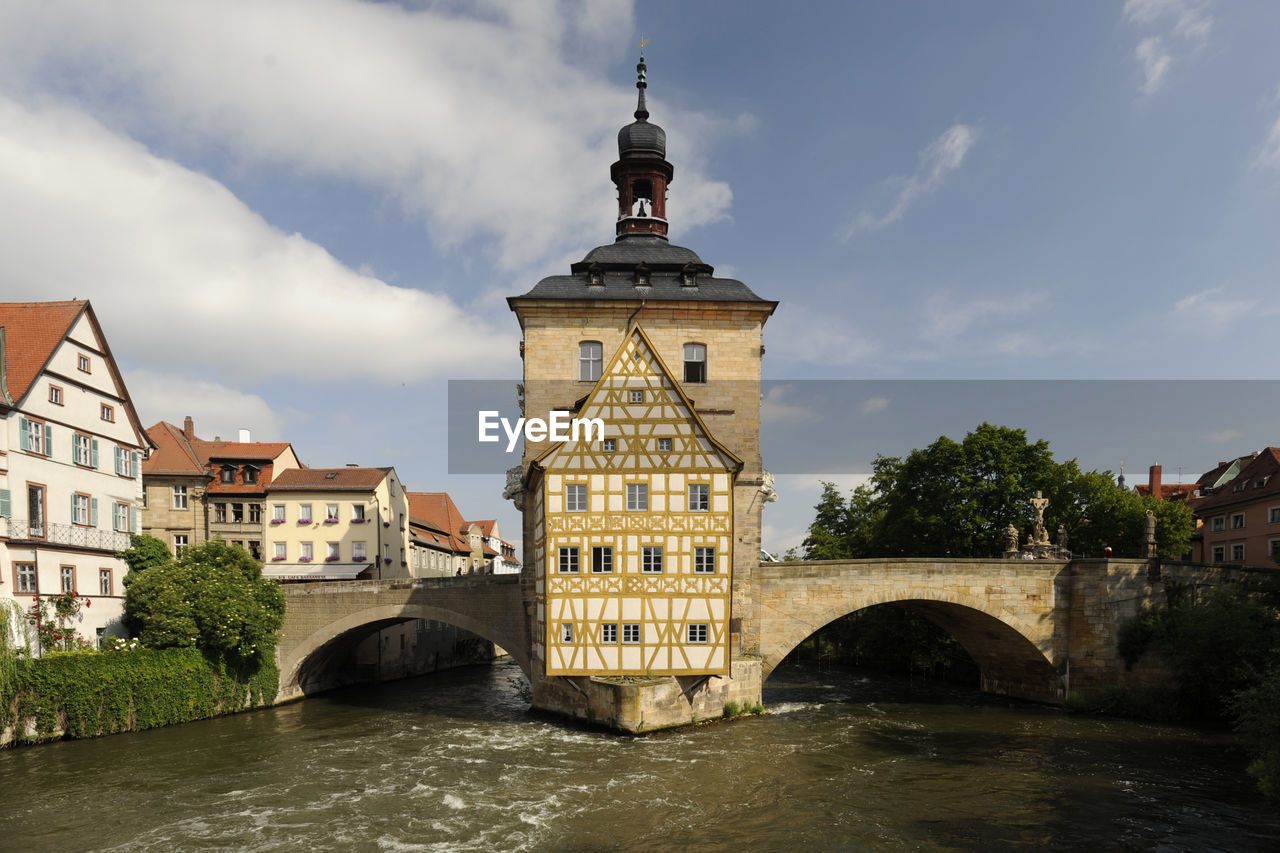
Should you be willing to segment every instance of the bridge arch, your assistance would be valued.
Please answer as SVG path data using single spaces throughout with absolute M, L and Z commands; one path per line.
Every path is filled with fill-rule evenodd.
M 900 605 L 924 616 L 955 638 L 981 669 L 981 687 L 984 691 L 1044 702 L 1061 702 L 1064 697 L 1063 680 L 1054 665 L 1051 628 L 1030 624 L 1016 613 L 992 601 L 989 597 L 968 592 L 957 586 L 923 589 L 916 583 L 903 590 L 852 588 L 845 595 L 826 597 L 818 605 L 813 599 L 783 600 L 766 621 L 770 629 L 762 633 L 760 649 L 765 680 L 792 650 L 814 633 L 839 618 L 870 607 L 889 604 Z

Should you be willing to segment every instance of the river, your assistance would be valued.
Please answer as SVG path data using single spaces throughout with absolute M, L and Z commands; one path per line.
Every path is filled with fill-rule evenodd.
M 1280 819 L 1263 809 L 1229 736 L 1183 728 L 1065 716 L 1052 709 L 1003 701 L 964 690 L 848 671 L 785 667 L 769 679 L 765 698 L 771 714 L 637 738 L 615 736 L 528 714 L 526 682 L 514 664 L 499 663 L 382 685 L 347 689 L 279 708 L 134 734 L 0 751 L 0 849 L 20 851 L 353 850 L 357 851 L 704 850 L 1263 850 L 1280 849 Z

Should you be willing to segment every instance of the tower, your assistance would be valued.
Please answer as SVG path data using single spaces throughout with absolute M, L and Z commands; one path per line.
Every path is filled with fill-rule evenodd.
M 759 448 L 762 329 L 778 303 L 762 299 L 740 281 L 721 277 L 693 251 L 668 242 L 667 190 L 675 171 L 666 158 L 666 133 L 648 119 L 646 65 L 640 56 L 635 119 L 618 133 L 618 159 L 610 169 L 618 200 L 614 242 L 593 249 L 566 274 L 544 278 L 525 294 L 507 300 L 523 330 L 524 416 L 549 420 L 554 412 L 604 424 L 604 435 L 576 435 L 568 442 L 526 442 L 522 465 L 526 598 L 533 653 L 533 705 L 606 722 L 620 729 L 641 730 L 718 714 L 725 701 L 759 700 L 760 674 L 752 625 L 752 571 L 759 561 L 762 505 L 773 496 Z M 661 702 L 662 683 L 609 687 L 591 676 L 652 675 L 678 681 L 681 702 Z

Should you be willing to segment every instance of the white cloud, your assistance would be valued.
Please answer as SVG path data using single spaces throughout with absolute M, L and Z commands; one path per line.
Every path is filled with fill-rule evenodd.
M 981 134 L 979 129 L 963 124 L 954 124 L 921 151 L 917 170 L 913 175 L 894 177 L 891 182 L 899 187 L 896 198 L 888 211 L 878 216 L 864 210 L 859 212 L 840 234 L 842 240 L 847 240 L 860 231 L 880 229 L 901 220 L 909 208 L 916 200 L 940 187 L 947 175 L 959 168 Z
M 1277 118 L 1271 127 L 1266 140 L 1262 146 L 1254 162 L 1255 167 L 1280 171 L 1280 118 Z
M 775 490 L 779 496 L 779 501 L 765 505 L 762 528 L 762 547 L 781 558 L 789 548 L 799 548 L 808 534 L 808 529 L 814 518 L 814 510 L 822 491 L 822 481 L 833 482 L 842 496 L 846 496 L 856 487 L 870 481 L 870 474 L 801 475 L 776 475 Z
M 761 420 L 765 423 L 792 423 L 811 422 L 816 420 L 818 416 L 816 412 L 811 409 L 788 402 L 792 391 L 791 386 L 784 384 L 775 384 L 770 387 L 762 399 Z
M 817 311 L 798 303 L 784 303 L 767 327 L 766 340 L 770 359 L 838 367 L 844 367 L 865 363 L 879 351 L 879 345 L 861 332 L 849 321 L 839 314 Z
M 201 0 L 121 0 L 112 3 L 48 1 L 37 4 L 9 4 L 0 10 L 0 85 L 24 98 L 38 93 L 76 99 L 102 120 L 123 122 L 117 129 L 186 152 L 215 152 L 243 166 L 323 175 L 381 192 L 424 220 L 430 237 L 445 248 L 476 238 L 496 241 L 496 261 L 506 270 L 521 269 L 552 255 L 611 220 L 613 195 L 605 170 L 582 170 L 582 163 L 608 163 L 614 155 L 615 133 L 634 107 L 635 89 L 608 83 L 602 65 L 619 60 L 616 35 L 634 29 L 632 4 L 573 0 L 531 2 L 439 3 L 425 10 L 346 0 L 284 0 L 272 3 Z M 688 228 L 723 217 L 731 199 L 729 188 L 700 174 L 707 134 L 680 133 L 671 138 L 672 159 L 679 159 L 680 179 L 672 185 L 670 210 L 676 228 Z M 747 119 L 716 119 L 663 106 L 662 72 L 650 72 L 650 110 L 658 123 L 731 133 Z
M 285 441 L 284 418 L 259 396 L 226 387 L 210 381 L 197 380 L 147 369 L 128 370 L 126 381 L 130 396 L 145 428 L 163 419 L 181 426 L 182 418 L 191 415 L 201 438 L 212 439 L 217 436 L 227 440 L 236 440 L 240 429 L 249 429 L 253 441 Z
M 1038 292 L 1023 292 L 1005 297 L 984 297 L 960 299 L 945 293 L 935 293 L 925 298 L 921 313 L 923 318 L 922 337 L 928 340 L 949 340 L 959 336 L 972 328 L 993 322 L 1005 324 L 1014 319 L 1028 316 L 1044 309 L 1048 301 L 1045 294 Z
M 1154 34 L 1144 37 L 1135 49 L 1135 56 L 1142 67 L 1143 79 L 1139 87 L 1144 95 L 1152 95 L 1162 86 L 1175 62 L 1201 49 L 1207 42 L 1212 30 L 1213 17 L 1210 13 L 1210 0 L 1127 0 L 1123 8 L 1123 15 L 1128 22 Z
M 890 404 L 890 399 L 883 397 L 872 397 L 865 400 L 860 404 L 859 409 L 860 413 L 864 415 L 877 414 L 886 410 Z
M 1225 332 L 1228 327 L 1255 310 L 1259 306 L 1256 299 L 1235 299 L 1226 297 L 1224 286 L 1218 286 L 1186 296 L 1174 304 L 1173 313 L 1192 320 L 1200 330 L 1216 335 Z
M 1225 429 L 1212 432 L 1205 436 L 1205 440 L 1212 443 L 1227 443 L 1233 441 L 1241 436 L 1241 431 L 1234 429 Z
M 237 380 L 281 376 L 325 382 L 352 378 L 387 383 L 439 376 L 492 374 L 515 365 L 515 334 L 497 334 L 488 324 L 465 313 L 446 296 L 393 286 L 343 266 L 318 245 L 271 227 L 219 183 L 152 154 L 138 143 L 113 133 L 82 114 L 65 108 L 28 108 L 0 96 L 0 258 L 0 276 L 10 300 L 92 298 L 118 357 L 177 369 L 197 364 Z

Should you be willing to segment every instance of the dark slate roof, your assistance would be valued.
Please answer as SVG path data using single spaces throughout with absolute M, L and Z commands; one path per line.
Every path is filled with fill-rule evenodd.
M 762 299 L 739 280 L 713 277 L 713 267 L 704 263 L 692 250 L 671 244 L 664 238 L 653 235 L 627 235 L 610 244 L 592 249 L 582 261 L 570 265 L 572 274 L 545 277 L 523 296 L 508 298 L 509 305 L 516 300 L 638 300 L 642 299 L 680 301 L 728 302 L 752 302 L 776 306 L 777 303 Z M 636 270 L 642 263 L 649 276 L 650 287 L 637 287 L 635 283 Z M 601 273 L 604 285 L 592 286 L 587 283 L 593 268 Z M 686 286 L 683 279 L 686 269 L 696 273 L 696 286 Z

